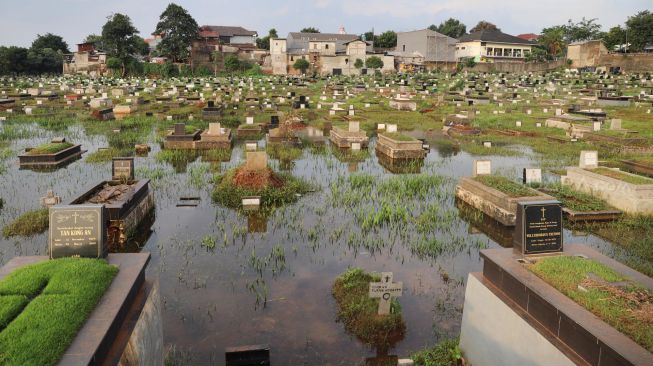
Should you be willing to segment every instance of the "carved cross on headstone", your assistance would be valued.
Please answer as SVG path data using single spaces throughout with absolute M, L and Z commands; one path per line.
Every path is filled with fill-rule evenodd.
M 379 302 L 378 315 L 386 315 L 390 314 L 391 297 L 398 297 L 402 296 L 402 282 L 393 283 L 393 272 L 382 272 L 381 277 L 381 282 L 371 282 L 369 290 L 369 298 L 380 298 Z

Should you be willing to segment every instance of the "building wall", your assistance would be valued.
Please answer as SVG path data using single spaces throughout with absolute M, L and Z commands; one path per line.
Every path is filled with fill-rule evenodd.
M 287 74 L 288 70 L 287 46 L 287 43 L 285 39 L 270 39 L 270 54 L 272 70 L 272 73 L 276 75 L 283 75 Z
M 549 62 L 539 63 L 525 62 L 521 61 L 488 63 L 478 63 L 472 68 L 465 68 L 470 71 L 481 72 L 509 72 L 513 73 L 526 72 L 544 72 L 566 66 L 566 60 L 558 60 Z
M 472 42 L 463 42 L 456 44 L 456 49 L 455 54 L 457 59 L 470 57 L 476 59 L 476 61 L 481 61 L 498 62 L 504 60 L 523 60 L 526 54 L 531 51 L 532 46 L 528 45 L 485 42 L 485 46 L 482 46 L 480 41 L 474 41 Z M 512 52 L 510 56 L 505 56 L 504 51 L 505 49 L 520 50 L 520 57 L 513 56 Z M 498 56 L 494 51 L 499 48 L 502 56 Z M 489 48 L 493 49 L 491 55 L 488 55 L 488 50 Z
M 355 41 L 357 42 L 352 42 L 347 45 L 347 47 L 346 54 L 352 57 L 360 58 L 365 56 L 367 52 L 367 45 L 365 42 L 361 41 Z
M 411 54 L 417 52 L 426 58 L 427 52 L 427 43 L 426 30 L 420 30 L 422 31 L 405 32 L 401 32 L 397 33 L 397 46 L 395 50 L 400 53 L 405 54 Z
M 312 53 L 317 53 L 321 55 L 335 55 L 336 53 L 336 43 L 334 42 L 309 42 L 309 49 L 308 51 Z
M 95 76 L 103 75 L 107 72 L 106 59 L 106 54 L 94 55 L 88 52 L 75 52 L 73 55 L 74 62 L 69 63 L 65 62 L 63 64 L 63 74 L 87 74 Z
M 321 75 L 333 75 L 333 69 L 341 69 L 343 75 L 359 75 L 362 71 L 354 67 L 355 59 L 360 59 L 364 62 L 370 57 L 375 56 L 381 58 L 384 64 L 383 68 L 379 71 L 386 73 L 394 72 L 394 56 L 377 55 L 371 54 L 369 55 L 361 55 L 353 57 L 348 55 L 343 55 L 328 57 L 321 57 L 319 61 L 320 68 L 317 72 Z M 368 70 L 368 74 L 372 72 L 372 70 Z
M 230 43 L 233 44 L 256 44 L 256 37 L 252 36 L 232 36 L 230 39 Z
M 653 72 L 653 54 L 649 53 L 642 53 L 638 54 L 607 54 L 601 55 L 598 59 L 598 65 L 608 67 L 620 67 L 622 71 L 631 72 Z
M 567 58 L 572 60 L 572 68 L 594 67 L 598 65 L 599 58 L 603 55 L 608 54 L 608 50 L 601 41 L 592 41 L 579 44 L 573 44 L 568 46 L 567 51 Z
M 456 44 L 455 55 L 457 59 L 471 57 L 473 58 L 480 57 L 481 53 L 481 47 L 480 42 L 462 42 Z

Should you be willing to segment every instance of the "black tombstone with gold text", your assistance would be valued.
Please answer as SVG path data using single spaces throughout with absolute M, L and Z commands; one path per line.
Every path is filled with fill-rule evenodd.
M 121 157 L 117 158 L 112 158 L 112 180 L 123 180 L 132 181 L 135 179 L 134 168 L 134 157 Z
M 65 206 L 54 206 L 49 209 L 49 246 L 50 258 L 54 259 L 66 257 L 103 258 L 107 255 L 108 251 L 106 243 L 106 234 L 105 209 L 104 205 L 69 205 Z
M 520 248 L 523 255 L 527 255 L 563 252 L 563 231 L 562 210 L 561 203 L 557 201 L 536 201 L 534 202 L 518 202 L 516 221 L 516 227 L 514 235 L 514 242 L 515 246 Z

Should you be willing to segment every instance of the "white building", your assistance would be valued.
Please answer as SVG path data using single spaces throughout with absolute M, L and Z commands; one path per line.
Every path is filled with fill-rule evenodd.
M 461 37 L 456 45 L 456 57 L 458 60 L 466 58 L 471 58 L 478 62 L 489 62 L 522 61 L 530 54 L 531 50 L 535 43 L 497 31 L 489 30 L 482 30 L 465 35 Z

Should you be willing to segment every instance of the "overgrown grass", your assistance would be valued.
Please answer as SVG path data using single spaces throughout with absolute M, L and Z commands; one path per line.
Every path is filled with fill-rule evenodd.
M 364 343 L 374 347 L 386 349 L 402 339 L 406 328 L 402 318 L 400 304 L 393 298 L 391 302 L 391 310 L 389 315 L 378 315 L 379 298 L 369 298 L 369 282 L 380 282 L 380 275 L 367 273 L 359 268 L 352 268 L 336 278 L 332 292 L 337 304 L 337 319 L 344 323 L 346 331 L 355 336 Z
M 67 258 L 42 262 L 21 268 L 8 275 L 0 284 L 0 365 L 53 365 L 57 363 L 76 335 L 112 281 L 118 271 L 116 267 L 108 265 L 105 260 Z
M 447 339 L 440 342 L 434 347 L 416 352 L 411 355 L 411 358 L 414 362 L 414 366 L 458 366 L 460 361 L 462 358 L 462 353 L 459 347 L 459 339 Z
M 276 207 L 297 201 L 300 195 L 309 192 L 312 188 L 310 184 L 289 174 L 276 173 L 284 182 L 283 187 L 277 187 L 269 186 L 259 189 L 238 186 L 234 184 L 234 176 L 238 168 L 234 168 L 222 175 L 216 175 L 214 178 L 215 188 L 212 195 L 213 200 L 227 207 L 234 208 L 239 208 L 242 204 L 242 198 L 249 196 L 261 196 L 261 206 L 266 207 Z
M 74 146 L 74 144 L 67 142 L 61 143 L 46 143 L 39 146 L 30 150 L 27 154 L 30 155 L 37 155 L 54 154 Z
M 42 208 L 26 212 L 20 216 L 13 222 L 3 228 L 3 236 L 6 238 L 17 236 L 31 236 L 45 232 L 48 228 L 49 225 L 48 208 Z
M 492 175 L 479 175 L 473 179 L 479 182 L 486 186 L 493 188 L 502 192 L 506 194 L 511 197 L 526 197 L 535 196 L 539 194 L 532 189 L 528 187 L 513 181 L 507 178 L 502 176 Z
M 612 283 L 630 281 L 608 267 L 598 262 L 577 257 L 561 256 L 538 260 L 534 265 L 529 265 L 528 269 L 570 298 L 653 353 L 653 321 L 651 300 L 653 300 L 653 293 L 637 284 L 631 282 L 625 286 L 617 286 Z
M 384 136 L 396 141 L 403 141 L 401 142 L 410 141 L 416 141 L 418 140 L 410 136 L 404 135 L 400 133 L 394 132 L 384 132 L 383 134 Z
M 570 187 L 557 184 L 555 185 L 546 186 L 543 190 L 548 194 L 552 195 L 561 202 L 563 206 L 572 210 L 582 212 L 599 211 L 614 210 L 614 208 L 604 201 L 592 195 L 583 192 L 577 191 Z
M 653 179 L 650 178 L 627 173 L 612 169 L 599 167 L 591 170 L 592 172 L 623 181 L 631 184 L 640 185 L 653 184 Z
M 88 155 L 85 161 L 92 164 L 97 164 L 109 162 L 116 157 L 125 157 L 132 156 L 134 153 L 133 149 L 122 149 L 110 147 L 106 149 L 100 149 Z

